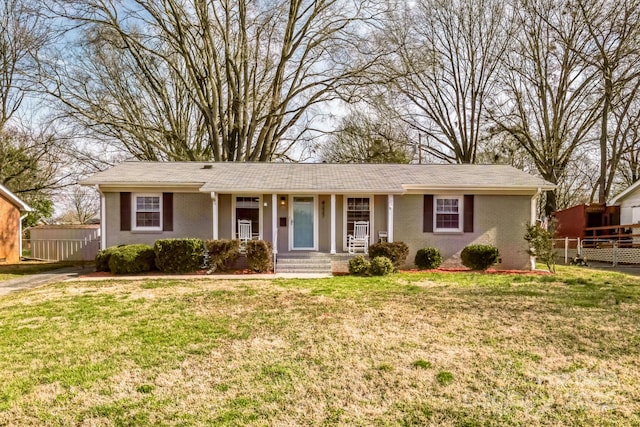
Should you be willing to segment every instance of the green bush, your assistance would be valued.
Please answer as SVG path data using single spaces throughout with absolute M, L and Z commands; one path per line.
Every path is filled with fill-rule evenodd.
M 119 274 L 128 274 L 145 272 L 150 271 L 154 268 L 155 254 L 154 250 L 150 245 L 142 244 L 134 244 L 117 247 L 113 249 L 109 261 L 109 268 L 112 273 Z
M 247 261 L 250 269 L 254 271 L 262 273 L 265 272 L 272 271 L 273 267 L 273 256 L 271 243 L 263 240 L 251 240 L 247 242 L 246 253 Z
M 202 240 L 194 238 L 178 238 L 174 239 L 160 239 L 156 241 L 154 245 L 155 257 L 155 263 L 158 269 L 163 272 L 176 273 L 183 273 L 196 271 L 202 268 L 204 260 L 204 246 Z
M 370 273 L 375 276 L 385 276 L 393 272 L 395 269 L 394 265 L 390 259 L 383 256 L 379 256 L 372 259 L 370 263 Z
M 403 242 L 379 242 L 381 243 L 376 243 L 369 246 L 369 257 L 373 259 L 380 256 L 388 258 L 393 264 L 396 269 L 403 265 L 404 265 L 409 252 L 408 246 Z
M 208 240 L 205 242 L 205 246 L 208 257 L 207 264 L 207 268 L 212 271 L 225 271 L 231 268 L 239 256 L 240 241 L 238 240 L 220 239 L 222 240 Z
M 423 269 L 434 269 L 439 267 L 442 263 L 442 256 L 440 252 L 437 248 L 430 247 L 426 247 L 418 250 L 416 254 L 414 262 L 418 268 Z
M 368 275 L 370 268 L 370 263 L 365 257 L 361 255 L 357 255 L 349 260 L 348 265 L 348 269 L 350 274 L 359 275 Z
M 470 245 L 464 248 L 461 254 L 461 258 L 463 265 L 474 270 L 485 270 L 499 261 L 499 252 L 497 248 L 491 245 L 473 244 L 475 245 Z
M 114 246 L 112 247 L 106 248 L 98 252 L 95 258 L 95 268 L 97 272 L 110 272 L 109 266 L 109 262 L 112 252 L 118 248 Z

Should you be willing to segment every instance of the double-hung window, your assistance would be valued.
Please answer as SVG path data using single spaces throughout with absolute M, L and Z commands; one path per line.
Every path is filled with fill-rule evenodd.
M 161 220 L 162 216 L 162 194 L 134 194 L 133 229 L 136 230 L 162 230 L 162 224 Z
M 463 197 L 459 196 L 436 196 L 434 199 L 434 231 L 439 232 L 462 232 Z
M 365 221 L 370 222 L 370 197 L 348 197 L 346 207 L 346 227 L 347 235 L 354 233 L 354 223 L 357 221 Z M 371 231 L 371 223 L 369 229 Z

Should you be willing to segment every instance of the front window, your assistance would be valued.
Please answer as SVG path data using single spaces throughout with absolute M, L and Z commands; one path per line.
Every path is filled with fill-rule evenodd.
M 242 220 L 247 220 L 251 221 L 252 238 L 258 238 L 260 234 L 259 226 L 260 222 L 259 220 L 260 216 L 260 198 L 256 196 L 237 196 L 235 206 L 236 222 Z M 238 228 L 236 228 L 236 235 L 238 232 Z
M 347 200 L 347 210 L 346 214 L 347 220 L 347 235 L 354 234 L 354 223 L 357 221 L 365 221 L 370 222 L 370 198 L 366 197 L 349 197 Z M 371 228 L 369 228 L 369 234 L 371 234 Z
M 461 225 L 462 199 L 459 197 L 439 197 L 435 199 L 435 208 L 434 212 L 435 220 L 435 224 L 434 231 L 462 231 Z
M 143 230 L 161 230 L 161 196 L 154 194 L 144 195 L 135 195 L 134 225 L 134 229 Z

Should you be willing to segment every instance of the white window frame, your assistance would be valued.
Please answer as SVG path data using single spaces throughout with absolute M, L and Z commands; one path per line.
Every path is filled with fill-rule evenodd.
M 132 231 L 163 231 L 163 193 L 133 193 L 131 202 L 132 204 L 131 210 L 132 220 Z M 137 197 L 159 197 L 159 210 L 160 222 L 159 226 L 147 227 L 137 225 Z
M 232 222 L 231 226 L 232 234 L 232 239 L 237 239 L 237 213 L 236 209 L 237 205 L 237 198 L 240 197 L 254 198 L 258 198 L 259 202 L 259 214 L 258 235 L 258 239 L 263 239 L 263 199 L 262 195 L 252 194 L 232 194 Z M 252 230 L 252 233 L 255 233 L 255 230 Z
M 374 243 L 373 237 L 375 228 L 374 227 L 374 201 L 375 199 L 373 194 L 350 194 L 348 195 L 343 195 L 343 251 L 347 251 L 348 246 L 347 241 L 347 220 L 348 202 L 348 198 L 368 198 L 370 202 L 369 203 L 369 242 L 370 244 Z
M 435 233 L 450 233 L 454 232 L 456 233 L 463 232 L 464 222 L 464 196 L 460 195 L 434 195 L 433 200 L 433 229 Z M 458 200 L 458 228 L 441 228 L 437 227 L 438 204 L 437 201 L 440 200 L 454 200 Z

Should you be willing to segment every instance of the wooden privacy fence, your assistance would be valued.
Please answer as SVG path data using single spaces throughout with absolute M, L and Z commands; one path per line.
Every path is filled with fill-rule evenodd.
M 23 240 L 23 251 L 28 258 L 53 261 L 93 261 L 100 248 L 100 240 L 86 238 L 84 239 L 27 239 Z

